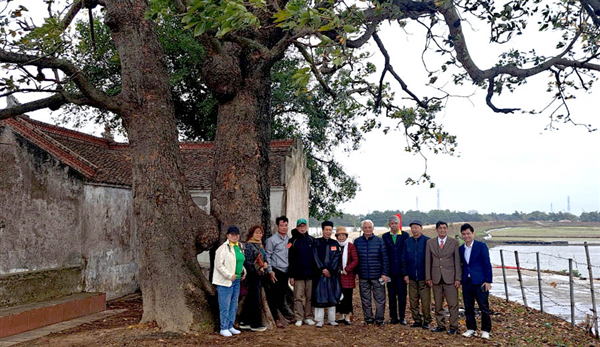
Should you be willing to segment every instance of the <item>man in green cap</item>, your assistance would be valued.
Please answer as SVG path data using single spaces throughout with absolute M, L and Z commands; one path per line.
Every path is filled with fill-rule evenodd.
M 305 218 L 299 218 L 296 223 L 297 228 L 292 230 L 292 238 L 290 239 L 289 258 L 289 269 L 290 283 L 294 288 L 294 312 L 296 321 L 295 325 L 300 326 L 304 323 L 311 325 L 315 324 L 313 317 L 311 302 L 312 298 L 313 254 L 314 238 L 308 234 L 308 224 Z

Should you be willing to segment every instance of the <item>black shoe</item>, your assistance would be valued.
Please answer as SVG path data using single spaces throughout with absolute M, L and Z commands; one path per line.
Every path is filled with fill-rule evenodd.
M 410 325 L 411 328 L 421 327 L 424 325 L 420 322 L 415 322 Z
M 446 331 L 446 328 L 444 327 L 437 327 L 431 330 L 433 332 L 442 332 Z
M 343 319 L 336 321 L 340 324 L 345 325 L 351 325 L 351 322 L 347 320 Z
M 399 319 L 399 324 L 403 325 L 407 325 L 407 323 L 405 319 L 401 319 L 400 321 Z
M 392 318 L 391 320 L 390 318 L 389 324 L 396 325 L 394 324 L 398 324 L 400 323 L 398 319 L 394 318 Z
M 457 333 L 457 330 L 452 328 L 450 329 L 449 329 L 447 333 L 450 335 L 453 335 Z
M 386 324 L 382 321 L 377 321 L 376 324 L 378 326 L 383 326 Z
M 422 328 L 428 330 L 430 329 L 430 325 L 426 323 L 422 325 Z
M 374 321 L 370 319 L 368 319 L 364 321 L 365 326 L 366 325 L 370 325 L 374 324 Z

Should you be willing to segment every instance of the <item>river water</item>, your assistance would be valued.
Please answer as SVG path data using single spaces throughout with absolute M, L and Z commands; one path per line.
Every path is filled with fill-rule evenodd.
M 491 248 L 490 253 L 491 262 L 495 265 L 501 265 L 500 250 L 503 250 L 504 261 L 506 266 L 516 266 L 515 256 L 514 252 L 518 250 L 520 265 L 523 268 L 536 269 L 536 252 L 540 252 L 540 269 L 557 271 L 568 270 L 568 258 L 574 259 L 573 269 L 578 270 L 580 274 L 587 276 L 587 266 L 585 249 L 583 245 L 502 245 Z M 600 245 L 590 245 L 589 248 L 590 257 L 592 265 L 598 267 L 593 267 L 594 277 L 600 278 Z
M 574 277 L 575 323 L 583 322 L 592 312 L 591 292 L 585 250 L 583 245 L 567 245 L 561 246 L 539 245 L 503 245 L 490 248 L 490 256 L 492 264 L 496 266 L 501 265 L 500 250 L 503 250 L 505 266 L 516 266 L 514 251 L 518 251 L 521 268 L 534 270 L 537 268 L 536 261 L 536 251 L 540 254 L 540 270 L 568 271 L 568 258 L 574 259 L 573 268 L 575 275 L 579 274 L 582 278 Z M 542 273 L 542 299 L 545 312 L 556 315 L 571 322 L 570 292 L 568 275 Z M 528 307 L 540 309 L 540 299 L 538 279 L 536 271 L 523 270 L 522 275 Z M 506 271 L 506 279 L 508 290 L 509 300 L 524 303 L 518 280 L 517 270 L 511 270 Z M 498 297 L 505 298 L 504 281 L 501 268 L 494 268 L 494 283 L 490 293 Z M 589 246 L 593 275 L 596 279 L 600 278 L 600 246 Z M 600 309 L 600 280 L 594 280 L 594 287 L 597 309 Z

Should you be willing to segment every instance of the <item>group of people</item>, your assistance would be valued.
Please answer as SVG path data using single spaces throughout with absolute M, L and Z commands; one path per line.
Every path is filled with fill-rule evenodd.
M 240 232 L 234 225 L 228 228 L 227 241 L 216 250 L 213 283 L 217 288 L 220 311 L 221 336 L 230 336 L 241 332 L 233 327 L 236 316 L 241 281 L 245 280 L 247 294 L 238 327 L 258 332 L 266 330 L 262 323 L 261 296 L 262 286 L 266 284 L 268 306 L 277 326 L 283 329 L 285 321 L 300 326 L 304 324 L 321 327 L 326 323 L 332 325 L 351 325 L 352 299 L 357 277 L 365 324 L 383 325 L 387 289 L 388 295 L 390 324 L 407 324 L 405 317 L 408 294 L 412 319 L 411 327 L 429 329 L 434 332 L 458 333 L 458 293 L 462 284 L 467 329 L 462 336 L 469 337 L 477 336 L 475 305 L 477 301 L 481 314 L 481 338 L 490 339 L 491 323 L 488 298 L 492 280 L 492 271 L 487 244 L 474 240 L 474 228 L 469 224 L 462 225 L 460 231 L 465 244 L 460 245 L 458 240 L 448 237 L 448 224 L 440 220 L 436 225 L 437 237 L 431 239 L 423 234 L 423 224 L 417 220 L 410 222 L 410 235 L 401 230 L 399 217 L 395 215 L 388 218 L 389 230 L 380 237 L 374 234 L 374 223 L 369 220 L 362 221 L 362 235 L 350 243 L 345 227 L 339 227 L 334 231 L 334 225 L 330 220 L 321 223 L 322 237 L 314 238 L 308 234 L 308 222 L 302 218 L 297 220 L 290 239 L 288 235 L 288 220 L 284 215 L 276 219 L 277 233 L 268 238 L 263 246 L 264 230 L 259 226 L 250 227 L 245 245 L 239 242 Z M 284 304 L 289 282 L 293 289 L 293 314 Z M 435 301 L 436 328 L 431 329 L 431 290 Z M 445 299 L 451 320 L 447 328 L 443 304 Z M 336 312 L 342 315 L 336 321 Z

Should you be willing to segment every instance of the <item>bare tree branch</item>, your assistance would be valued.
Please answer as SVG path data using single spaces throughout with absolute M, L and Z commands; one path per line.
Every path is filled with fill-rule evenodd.
M 368 24 L 364 34 L 360 37 L 358 39 L 352 40 L 347 40 L 345 44 L 347 48 L 358 48 L 363 46 L 376 32 L 378 26 L 381 21 L 378 20 Z
M 65 16 L 61 21 L 60 26 L 61 29 L 64 30 L 69 26 L 77 14 L 81 9 L 83 5 L 84 0 L 78 0 L 73 3 Z
M 492 99 L 494 92 L 495 88 L 493 87 L 495 86 L 494 77 L 489 78 L 489 84 L 486 97 L 486 103 L 494 112 L 501 113 L 512 113 L 519 110 L 519 108 L 498 108 L 492 103 Z
M 79 69 L 68 60 L 45 56 L 37 56 L 11 52 L 0 49 L 0 62 L 16 64 L 22 66 L 34 66 L 40 68 L 58 69 L 67 75 L 67 77 L 73 81 L 81 91 L 85 98 L 89 101 L 89 105 L 97 107 L 101 106 L 109 111 L 118 112 L 120 107 L 116 101 L 90 83 Z
M 600 18 L 599 14 L 600 10 L 600 4 L 598 1 L 592 0 L 580 0 L 584 9 L 592 19 L 596 27 L 600 27 Z
M 314 61 L 310 55 L 302 45 L 302 44 L 294 40 L 294 46 L 297 48 L 304 58 L 309 64 L 311 70 L 313 74 L 326 93 L 333 97 L 333 98 L 337 98 L 337 93 L 331 89 L 318 70 L 315 65 Z
M 590 63 L 587 61 L 580 61 L 563 58 L 571 50 L 582 32 L 578 32 L 568 46 L 558 55 L 536 66 L 529 68 L 520 68 L 516 66 L 498 66 L 485 70 L 480 69 L 471 58 L 462 29 L 461 20 L 457 11 L 450 1 L 446 1 L 449 5 L 441 10 L 441 12 L 450 31 L 450 37 L 454 44 L 456 53 L 456 58 L 460 62 L 471 78 L 476 83 L 480 83 L 486 80 L 499 75 L 504 74 L 519 78 L 526 78 L 547 70 L 553 66 L 562 65 L 577 68 L 581 68 L 600 71 L 600 65 Z
M 406 93 L 410 95 L 413 100 L 421 107 L 426 109 L 428 107 L 427 103 L 421 100 L 410 90 L 409 90 L 407 85 L 399 75 L 394 71 L 393 67 L 390 63 L 390 57 L 388 52 L 383 43 L 377 34 L 378 33 L 374 33 L 373 37 L 385 59 L 385 64 L 384 71 L 381 76 L 378 97 L 376 103 L 380 105 L 381 101 L 382 85 L 383 80 L 386 70 L 390 72 L 395 79 L 399 82 L 402 88 Z
M 66 103 L 65 99 L 62 95 L 58 94 L 54 94 L 53 96 L 19 105 L 13 107 L 0 110 L 0 120 L 3 119 L 12 117 L 45 108 L 57 109 L 61 106 Z

